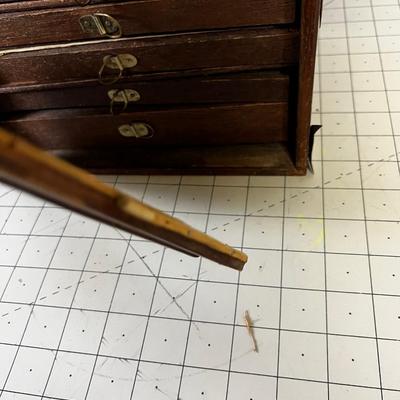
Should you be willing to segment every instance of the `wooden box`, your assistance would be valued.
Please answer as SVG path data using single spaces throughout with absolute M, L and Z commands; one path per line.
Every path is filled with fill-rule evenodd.
M 148 0 L 136 1 L 66 0 L 40 0 L 20 1 L 0 0 L 0 96 L 1 124 L 46 149 L 94 172 L 112 173 L 247 174 L 277 174 L 300 175 L 306 172 L 309 147 L 311 105 L 317 34 L 321 7 L 320 0 Z

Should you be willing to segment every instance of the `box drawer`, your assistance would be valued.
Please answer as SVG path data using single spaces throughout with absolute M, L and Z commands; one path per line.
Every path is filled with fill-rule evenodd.
M 295 64 L 298 57 L 298 32 L 276 29 L 262 29 L 221 32 L 211 34 L 199 33 L 180 35 L 149 37 L 86 45 L 78 45 L 40 50 L 11 53 L 0 56 L 0 87 L 9 86 L 92 80 L 96 80 L 100 74 L 101 80 L 107 83 L 131 77 L 143 73 L 166 72 L 192 70 L 235 71 L 266 68 L 274 68 Z
M 0 17 L 0 36 L 2 40 L 2 47 L 10 47 L 81 40 L 94 39 L 111 36 L 126 37 L 141 34 L 189 31 L 275 24 L 287 24 L 295 21 L 296 0 L 147 0 L 116 3 L 58 8 L 41 10 L 14 12 L 4 12 L 6 8 L 3 6 L 3 13 Z M 102 35 L 93 27 L 98 26 L 98 22 L 104 26 L 105 30 Z M 59 5 L 64 2 L 58 1 Z
M 166 146 L 211 144 L 216 145 L 247 143 L 261 143 L 286 141 L 288 126 L 288 103 L 262 103 L 235 105 L 145 109 L 113 116 L 107 110 L 95 109 L 76 109 L 32 112 L 17 116 L 11 116 L 1 124 L 18 134 L 47 149 L 119 148 L 160 145 Z
M 116 84 L 111 86 L 105 86 L 98 84 L 94 86 L 76 87 L 43 90 L 24 88 L 20 92 L 8 93 L 0 93 L 0 109 L 4 112 L 41 110 L 80 107 L 110 107 L 111 112 L 116 113 L 142 105 L 153 105 L 162 104 L 166 105 L 191 104 L 277 102 L 287 102 L 289 97 L 289 75 L 277 72 L 257 72 L 253 73 L 228 74 L 205 77 L 197 77 L 173 79 L 135 81 Z
M 117 0 L 0 0 L 0 12 L 10 12 L 21 11 L 36 10 L 53 8 L 66 7 L 75 7 L 79 5 L 83 6 L 91 4 L 91 5 L 104 3 L 105 2 L 109 3 L 112 2 L 120 2 Z

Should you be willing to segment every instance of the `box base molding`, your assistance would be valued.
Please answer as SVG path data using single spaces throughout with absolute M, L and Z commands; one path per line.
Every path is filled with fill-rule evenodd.
M 285 143 L 271 143 L 270 144 L 203 147 L 158 147 L 146 148 L 98 150 L 94 149 L 82 150 L 59 150 L 51 152 L 76 165 L 98 174 L 151 174 L 166 175 L 170 174 L 189 175 L 302 175 L 306 174 L 306 168 L 295 168 Z

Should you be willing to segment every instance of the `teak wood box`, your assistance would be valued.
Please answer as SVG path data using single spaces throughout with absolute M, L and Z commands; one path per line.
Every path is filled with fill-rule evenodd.
M 22 1 L 0 0 L 0 100 L 1 124 L 34 143 L 78 165 L 99 173 L 259 174 L 300 175 L 306 172 L 308 162 L 311 106 L 317 34 L 322 0 L 145 0 L 137 1 L 65 0 L 38 0 Z

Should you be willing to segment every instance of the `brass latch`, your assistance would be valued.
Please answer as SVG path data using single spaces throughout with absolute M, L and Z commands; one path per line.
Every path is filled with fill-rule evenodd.
M 118 130 L 121 135 L 126 137 L 143 138 L 149 138 L 153 136 L 154 134 L 154 130 L 151 126 L 146 123 L 140 122 L 135 122 L 130 124 L 126 124 L 119 126 Z
M 104 85 L 109 85 L 117 82 L 122 76 L 123 70 L 135 67 L 137 65 L 138 61 L 136 57 L 130 54 L 120 54 L 118 55 L 108 55 L 103 58 L 103 62 L 98 74 L 98 78 L 100 83 Z M 105 71 L 108 69 L 119 72 L 108 75 L 105 75 Z
M 131 89 L 110 89 L 107 94 L 111 101 L 110 104 L 110 110 L 111 114 L 115 115 L 119 113 L 124 111 L 130 103 L 139 101 L 141 97 L 139 93 L 135 90 Z
M 98 13 L 94 13 L 80 17 L 79 22 L 83 32 L 91 34 L 96 34 L 100 36 L 106 36 L 110 38 L 117 38 L 121 37 L 122 33 L 121 27 L 119 23 L 116 19 L 111 16 L 107 14 Z

